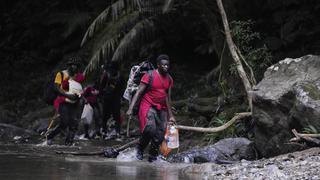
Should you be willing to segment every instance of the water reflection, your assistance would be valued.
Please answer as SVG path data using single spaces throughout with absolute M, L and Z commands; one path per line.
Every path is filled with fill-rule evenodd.
M 23 155 L 24 156 L 11 155 L 5 154 L 7 155 L 0 155 L 0 180 L 22 180 L 20 179 L 28 180 L 36 180 L 40 179 L 53 180 L 59 180 L 63 179 L 68 180 L 81 179 L 96 180 L 103 179 L 118 180 L 137 179 L 142 180 L 146 179 L 163 180 L 190 179 L 191 178 L 181 173 L 179 165 L 170 164 L 161 162 L 152 163 L 132 161 L 133 162 L 121 162 L 114 160 L 97 157 L 77 157 L 73 156 L 67 157 L 58 156 L 54 157 L 42 157 Z M 201 179 L 199 176 L 195 179 Z M 192 177 L 193 180 L 196 177 Z

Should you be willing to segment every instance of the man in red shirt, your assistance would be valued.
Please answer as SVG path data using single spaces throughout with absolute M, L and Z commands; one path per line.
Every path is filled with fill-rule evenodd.
M 150 73 L 146 73 L 142 78 L 138 89 L 132 100 L 132 101 L 126 114 L 130 117 L 132 113 L 133 108 L 138 99 L 142 96 L 140 103 L 138 116 L 140 123 L 140 130 L 142 135 L 137 146 L 137 159 L 142 160 L 143 158 L 143 152 L 146 147 L 151 140 L 151 145 L 149 151 L 149 157 L 148 161 L 151 162 L 157 159 L 159 147 L 163 140 L 168 119 L 169 117 L 169 122 L 174 122 L 175 119 L 171 110 L 171 89 L 173 85 L 173 81 L 171 77 L 168 73 L 169 67 L 169 57 L 166 55 L 160 55 L 157 59 L 157 68 Z M 152 78 L 150 81 L 150 77 Z

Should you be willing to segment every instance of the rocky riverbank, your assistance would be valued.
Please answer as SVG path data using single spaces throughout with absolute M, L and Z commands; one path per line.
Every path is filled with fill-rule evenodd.
M 238 163 L 226 165 L 221 165 L 209 163 L 197 165 L 192 165 L 184 169 L 183 171 L 191 176 L 197 174 L 202 174 L 205 180 L 206 179 L 256 179 L 254 180 L 261 179 L 319 179 L 320 177 L 319 171 L 320 161 L 320 148 L 311 148 L 311 149 L 282 155 L 267 159 L 262 159 L 254 161 L 249 161 L 243 160 Z

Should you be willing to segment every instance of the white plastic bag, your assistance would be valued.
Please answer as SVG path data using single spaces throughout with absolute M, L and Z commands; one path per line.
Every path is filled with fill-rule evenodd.
M 81 114 L 81 119 L 82 119 L 84 124 L 91 124 L 91 123 L 93 119 L 93 109 L 89 103 L 87 105 L 86 103 L 83 109 L 82 116 Z
M 79 96 L 80 96 L 83 91 L 82 85 L 78 82 L 72 79 L 70 79 L 69 81 L 68 79 L 69 85 L 69 93 L 76 94 Z

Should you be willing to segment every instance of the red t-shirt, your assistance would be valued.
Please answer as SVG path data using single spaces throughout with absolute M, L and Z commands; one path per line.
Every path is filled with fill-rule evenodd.
M 168 75 L 163 76 L 159 74 L 157 70 L 153 70 L 153 81 L 151 87 L 143 96 L 140 103 L 139 112 L 140 128 L 141 132 L 142 132 L 146 123 L 146 117 L 149 110 L 151 106 L 152 106 L 159 110 L 167 110 L 166 101 L 166 96 L 167 98 L 169 88 L 172 88 L 173 84 L 173 82 L 172 78 Z M 149 83 L 150 75 L 151 74 L 147 73 L 142 77 L 141 82 L 142 83 L 148 84 Z

